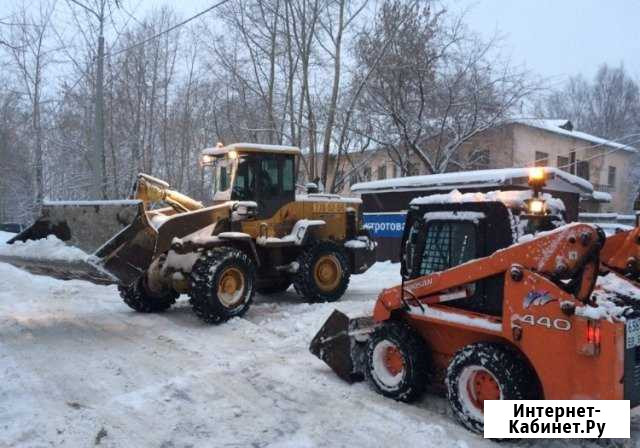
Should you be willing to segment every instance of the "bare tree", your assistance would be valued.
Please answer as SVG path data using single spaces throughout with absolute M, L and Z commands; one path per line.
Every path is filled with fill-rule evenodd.
M 483 42 L 468 32 L 461 17 L 450 17 L 444 9 L 436 9 L 436 3 L 423 4 L 410 19 L 404 20 L 410 6 L 401 1 L 389 0 L 384 3 L 373 28 L 362 35 L 357 44 L 357 57 L 362 67 L 374 67 L 371 81 L 367 83 L 363 107 L 370 111 L 375 141 L 389 152 L 389 156 L 400 169 L 402 174 L 415 174 L 413 160 L 417 159 L 426 173 L 440 173 L 456 167 L 465 168 L 460 152 L 463 144 L 475 135 L 500 123 L 519 102 L 534 91 L 536 86 L 528 82 L 526 74 L 513 70 L 508 63 L 502 64 L 490 57 L 496 41 Z M 387 42 L 391 42 L 390 49 L 379 64 L 375 59 L 376 49 L 382 47 Z
M 604 63 L 599 69 L 591 83 L 582 76 L 578 75 L 570 78 L 562 88 L 545 96 L 537 105 L 537 113 L 544 116 L 570 119 L 577 128 L 596 135 L 612 139 L 619 139 L 640 129 L 636 119 L 640 114 L 640 91 L 638 83 L 630 77 L 623 65 L 613 68 Z
M 322 184 L 327 185 L 330 154 L 336 116 L 342 71 L 342 56 L 343 36 L 348 27 L 353 24 L 355 20 L 367 5 L 367 0 L 357 4 L 351 10 L 345 0 L 337 0 L 329 3 L 326 14 L 322 16 L 319 22 L 321 27 L 326 34 L 331 45 L 324 45 L 322 38 L 319 38 L 320 45 L 329 55 L 333 62 L 333 78 L 330 98 L 326 108 L 326 114 L 322 148 L 323 158 L 322 162 L 321 175 Z
M 52 56 L 56 49 L 47 47 L 46 39 L 50 29 L 51 19 L 54 9 L 54 4 L 43 2 L 33 14 L 29 14 L 23 4 L 16 17 L 17 24 L 12 27 L 10 38 L 11 43 L 8 47 L 14 63 L 18 70 L 22 85 L 23 91 L 29 100 L 30 106 L 31 124 L 34 136 L 33 147 L 35 179 L 36 205 L 41 206 L 44 196 L 44 159 L 43 154 L 44 148 L 42 113 L 42 99 L 44 88 L 44 79 L 46 67 L 52 62 Z

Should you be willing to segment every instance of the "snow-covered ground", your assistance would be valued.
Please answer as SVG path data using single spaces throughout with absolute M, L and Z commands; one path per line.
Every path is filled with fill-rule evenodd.
M 377 447 L 401 445 L 405 447 L 460 447 L 495 446 L 491 443 L 461 428 L 453 419 L 445 399 L 428 394 L 419 405 L 402 404 L 379 396 L 364 383 L 350 385 L 337 378 L 325 365 L 308 352 L 309 341 L 335 307 L 352 315 L 369 313 L 379 289 L 397 283 L 398 265 L 377 263 L 364 275 L 354 276 L 346 296 L 336 304 L 302 304 L 291 290 L 276 297 L 256 297 L 256 302 L 245 317 L 219 326 L 206 326 L 193 315 L 184 297 L 167 313 L 146 315 L 133 312 L 121 302 L 115 287 L 98 286 L 79 281 L 61 281 L 32 275 L 0 262 L 0 447 L 80 446 L 141 447 Z M 525 446 L 576 446 L 569 441 L 520 442 Z M 632 423 L 633 438 L 640 438 L 640 418 Z

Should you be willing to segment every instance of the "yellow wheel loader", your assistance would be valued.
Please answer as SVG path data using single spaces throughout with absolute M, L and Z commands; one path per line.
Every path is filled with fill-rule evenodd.
M 202 153 L 202 164 L 212 172 L 215 189 L 212 205 L 206 206 L 172 189 L 163 181 L 144 174 L 138 176 L 131 199 L 122 201 L 51 202 L 43 206 L 42 215 L 34 224 L 8 242 L 28 247 L 29 241 L 53 236 L 92 255 L 79 259 L 53 259 L 45 253 L 0 252 L 0 260 L 36 273 L 64 279 L 83 279 L 98 283 L 116 283 L 126 304 L 140 312 L 163 311 L 171 306 L 180 293 L 188 293 L 195 313 L 205 322 L 216 323 L 244 314 L 249 307 L 255 291 L 266 294 L 284 291 L 292 284 L 298 294 L 306 300 L 331 301 L 339 299 L 346 290 L 351 275 L 365 272 L 375 259 L 375 244 L 363 226 L 359 199 L 314 193 L 296 195 L 296 158 L 301 153 L 297 147 L 239 143 L 206 149 Z

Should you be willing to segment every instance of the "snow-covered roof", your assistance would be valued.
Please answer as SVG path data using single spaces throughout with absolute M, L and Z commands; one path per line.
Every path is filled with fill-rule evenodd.
M 287 154 L 299 154 L 300 150 L 299 147 L 282 145 L 261 144 L 251 143 L 235 143 L 225 146 L 218 146 L 202 150 L 202 155 L 209 155 L 214 156 L 223 155 L 232 150 L 240 152 L 260 152 L 273 153 L 275 152 Z
M 605 203 L 609 203 L 612 201 L 612 197 L 610 193 L 599 191 L 593 191 L 592 196 L 591 196 L 594 201 L 599 202 Z
M 523 208 L 526 200 L 530 199 L 534 195 L 531 190 L 492 191 L 485 193 L 480 192 L 466 193 L 461 193 L 457 189 L 445 194 L 434 194 L 415 198 L 411 200 L 410 205 L 446 204 L 457 203 L 497 202 L 501 202 L 510 208 Z M 557 214 L 566 210 L 565 206 L 562 200 L 553 197 L 547 193 L 543 193 L 542 197 L 553 212 Z
M 516 185 L 521 186 L 528 186 L 529 168 L 506 168 L 500 169 L 455 172 L 429 175 L 413 176 L 357 183 L 350 187 L 352 191 L 362 193 L 374 192 L 407 191 L 450 190 L 457 188 L 466 188 Z M 547 184 L 546 189 L 551 190 L 592 195 L 593 187 L 591 183 L 579 177 L 553 167 L 544 167 L 547 178 Z
M 551 132 L 565 136 L 583 140 L 597 145 L 605 146 L 631 152 L 636 152 L 636 149 L 630 146 L 596 136 L 584 132 L 568 129 L 573 129 L 569 120 L 555 119 L 525 118 L 515 118 L 511 122 L 533 127 L 546 131 Z

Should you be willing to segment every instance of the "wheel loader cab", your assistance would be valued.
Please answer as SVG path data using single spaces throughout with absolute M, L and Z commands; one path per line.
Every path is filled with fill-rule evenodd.
M 211 165 L 213 170 L 214 202 L 222 202 L 230 200 L 239 201 L 252 201 L 258 203 L 257 218 L 268 218 L 274 215 L 277 210 L 288 203 L 295 201 L 295 157 L 299 152 L 298 148 L 280 147 L 270 148 L 270 145 L 262 145 L 254 147 L 249 145 L 229 145 L 231 146 L 214 148 L 203 151 L 203 160 L 206 165 Z
M 513 243 L 509 212 L 502 202 L 477 202 L 475 203 L 412 205 L 407 216 L 401 248 L 401 270 L 403 277 L 407 280 L 448 269 L 474 259 L 484 257 Z M 467 286 L 472 295 L 468 298 L 447 302 L 448 305 L 497 316 L 502 314 L 502 302 L 503 280 L 502 276 L 495 276 Z

